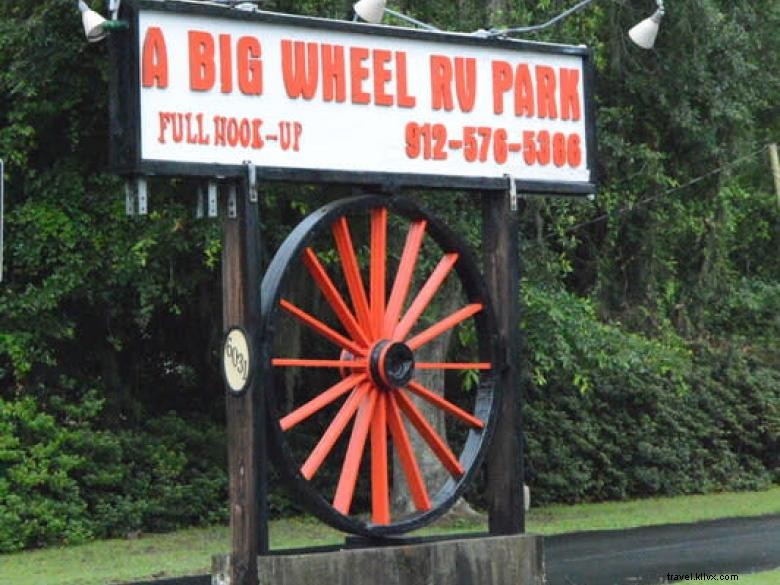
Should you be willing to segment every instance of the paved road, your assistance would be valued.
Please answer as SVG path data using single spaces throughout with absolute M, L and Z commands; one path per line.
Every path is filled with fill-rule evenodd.
M 548 585 L 646 585 L 664 583 L 668 573 L 680 575 L 703 573 L 711 575 L 748 573 L 780 567 L 780 514 L 764 517 L 721 520 L 691 524 L 669 525 L 614 531 L 601 531 L 574 533 L 546 537 L 544 542 Z M 209 576 L 201 576 L 159 581 L 147 585 L 210 585 Z M 699 583 L 713 582 L 699 579 Z
M 658 526 L 616 531 L 586 532 L 553 536 L 545 539 L 545 551 L 548 585 L 637 585 L 665 583 L 667 573 L 681 575 L 703 573 L 711 575 L 744 573 L 780 567 L 780 515 L 753 518 L 721 520 L 691 524 Z

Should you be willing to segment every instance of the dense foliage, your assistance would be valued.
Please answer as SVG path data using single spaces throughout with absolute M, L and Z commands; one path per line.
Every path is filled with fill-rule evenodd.
M 630 332 L 618 324 L 601 322 L 595 315 L 591 304 L 564 291 L 552 292 L 526 286 L 526 322 L 533 379 L 529 381 L 525 414 L 529 480 L 538 501 L 582 501 L 735 489 L 757 489 L 779 480 L 778 440 L 780 371 L 737 344 L 685 343 L 671 331 L 656 339 Z
M 778 479 L 780 362 L 780 217 L 764 147 L 778 138 L 780 4 L 771 0 L 670 2 L 655 52 L 632 48 L 622 31 L 651 11 L 653 2 L 629 2 L 598 2 L 537 39 L 588 44 L 596 49 L 601 191 L 596 203 L 531 199 L 522 215 L 525 393 L 530 484 L 538 501 L 573 501 L 761 486 Z M 79 34 L 79 15 L 72 0 L 6 1 L 0 4 L 0 154 L 7 168 L 6 280 L 0 285 L 0 551 L 213 521 L 224 516 L 225 492 L 222 388 L 214 352 L 220 332 L 219 224 L 192 219 L 192 185 L 181 182 L 154 184 L 151 216 L 141 219 L 125 218 L 122 182 L 106 173 L 107 59 L 104 45 L 87 45 Z M 571 4 L 563 1 L 427 0 L 395 6 L 444 28 L 468 31 L 493 25 L 542 21 Z M 339 192 L 313 187 L 289 186 L 267 192 L 263 214 L 273 244 L 307 211 Z M 471 196 L 419 194 L 465 233 L 478 234 Z M 351 1 L 267 1 L 267 8 L 343 19 Z

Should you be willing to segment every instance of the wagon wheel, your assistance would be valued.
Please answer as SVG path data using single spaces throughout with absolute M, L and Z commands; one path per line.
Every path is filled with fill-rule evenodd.
M 269 415 L 269 430 L 277 468 L 312 513 L 339 530 L 370 536 L 397 534 L 419 528 L 444 513 L 458 498 L 480 464 L 494 425 L 496 344 L 495 328 L 483 281 L 466 245 L 444 224 L 405 198 L 366 195 L 329 203 L 303 220 L 286 239 L 268 268 L 262 284 L 262 356 Z M 445 334 L 471 339 L 472 360 L 420 362 L 424 346 Z M 401 470 L 416 511 L 392 518 L 390 500 L 393 465 Z M 419 466 L 420 445 L 426 446 L 446 473 L 440 485 L 428 486 Z M 419 379 L 427 369 L 448 376 L 446 386 L 457 386 L 455 393 L 427 387 Z M 426 410 L 445 420 L 451 432 L 439 433 L 426 415 Z M 457 309 L 443 316 L 435 311 L 461 297 Z M 301 330 L 294 344 L 284 339 L 297 327 Z M 472 383 L 465 391 L 459 382 L 468 376 Z M 290 346 L 302 348 L 290 357 Z

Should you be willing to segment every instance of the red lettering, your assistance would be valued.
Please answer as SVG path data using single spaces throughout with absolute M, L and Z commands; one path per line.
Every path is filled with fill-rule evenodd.
M 321 48 L 321 53 L 323 84 L 323 100 L 327 102 L 334 101 L 343 103 L 346 99 L 346 78 L 344 54 L 344 47 L 323 44 Z
M 385 67 L 391 61 L 393 56 L 391 52 L 386 50 L 375 50 L 373 53 L 374 85 L 374 103 L 383 106 L 392 106 L 394 102 L 393 96 L 386 92 L 386 85 L 392 78 L 392 72 Z
M 239 119 L 220 116 L 215 116 L 213 120 L 215 133 L 214 146 L 224 146 L 258 149 L 262 149 L 264 145 L 264 140 L 261 131 L 263 123 L 262 119 L 252 118 L 254 119 L 242 118 Z
M 300 151 L 300 139 L 302 135 L 303 131 L 303 125 L 299 122 L 294 122 L 293 126 L 294 136 L 293 151 Z
M 197 141 L 197 137 L 193 134 L 192 129 L 192 112 L 187 112 L 184 116 L 186 123 L 186 136 L 187 134 L 186 142 L 189 144 L 195 144 Z
M 504 95 L 512 86 L 512 69 L 509 63 L 502 61 L 492 61 L 492 68 L 493 94 L 494 114 L 502 114 L 504 110 Z
M 160 27 L 150 27 L 147 31 L 144 41 L 142 52 L 142 83 L 143 87 L 156 87 L 164 90 L 168 85 L 168 61 L 165 40 Z
M 215 146 L 226 146 L 226 140 L 225 129 L 227 121 L 225 117 L 221 116 L 214 116 L 214 120 L 215 138 L 214 142 Z
M 350 50 L 351 86 L 352 103 L 367 104 L 370 102 L 370 96 L 363 88 L 363 83 L 368 77 L 370 72 L 368 68 L 363 65 L 363 62 L 367 60 L 369 56 L 369 50 L 361 47 L 352 47 Z
M 240 91 L 246 95 L 261 95 L 263 90 L 263 76 L 262 63 L 260 59 L 262 53 L 260 43 L 257 38 L 245 36 L 240 38 L 237 45 L 238 67 L 238 83 Z
M 473 110 L 475 103 L 477 86 L 476 59 L 455 57 L 455 70 L 456 90 L 459 107 L 462 112 L 470 112 Z
M 199 136 L 198 143 L 205 145 L 209 143 L 209 136 L 206 135 L 204 131 L 204 114 L 198 113 L 196 118 L 198 125 L 198 134 Z
M 160 132 L 158 138 L 158 142 L 164 144 L 166 143 L 165 136 L 165 132 L 170 122 L 170 114 L 165 112 L 159 112 L 159 122 Z
M 452 63 L 448 57 L 437 55 L 432 55 L 430 61 L 432 92 L 432 109 L 437 110 L 443 109 L 447 111 L 453 110 L 452 85 L 452 75 L 453 77 Z
M 546 66 L 536 66 L 536 80 L 538 117 L 554 119 L 557 118 L 557 108 L 555 99 L 556 87 L 556 81 L 555 72 L 553 68 Z
M 397 85 L 397 103 L 399 107 L 408 108 L 414 108 L 416 104 L 416 98 L 408 94 L 407 56 L 405 52 L 399 51 L 395 53 L 396 67 Z
M 263 122 L 261 119 L 252 119 L 252 143 L 251 145 L 253 149 L 259 149 L 263 147 L 264 143 L 260 130 L 262 126 Z
M 181 143 L 184 139 L 184 130 L 183 125 L 182 114 L 178 113 L 171 114 L 172 126 L 172 138 L 175 143 Z
M 515 116 L 520 116 L 533 117 L 535 113 L 535 107 L 533 85 L 529 68 L 527 64 L 519 64 L 516 71 L 515 90 Z
M 240 139 L 241 145 L 245 148 L 249 146 L 251 139 L 251 126 L 249 120 L 243 118 L 240 123 Z
M 232 52 L 231 39 L 230 35 L 224 34 L 219 35 L 220 53 L 221 90 L 221 92 L 227 94 L 233 92 L 232 67 Z
M 560 68 L 560 98 L 561 118 L 564 120 L 570 120 L 579 121 L 581 117 L 579 87 L 579 70 L 575 69 Z
M 210 137 L 204 133 L 203 126 L 203 113 L 194 114 L 190 112 L 183 113 L 179 112 L 159 112 L 159 126 L 160 132 L 158 136 L 158 141 L 164 145 L 169 137 L 176 143 L 180 143 L 185 142 L 189 144 L 209 144 Z M 170 130 L 170 136 L 167 135 Z
M 190 83 L 191 89 L 195 91 L 207 91 L 211 90 L 215 82 L 215 69 L 214 56 L 215 50 L 214 39 L 209 33 L 201 31 L 189 31 L 188 35 L 189 39 Z
M 282 40 L 282 66 L 284 82 L 288 96 L 295 99 L 301 97 L 308 100 L 313 98 L 317 89 L 319 72 L 318 63 L 318 45 L 314 43 L 305 43 L 301 41 L 293 42 L 289 40 Z
M 239 137 L 239 128 L 237 120 L 234 118 L 230 118 L 227 123 L 227 140 L 228 144 L 232 147 L 236 147 L 238 145 Z

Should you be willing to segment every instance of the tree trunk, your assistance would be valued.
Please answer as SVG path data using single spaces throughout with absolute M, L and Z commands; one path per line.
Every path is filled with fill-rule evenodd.
M 410 440 L 428 490 L 433 495 L 448 478 L 448 473 L 426 443 L 411 425 L 407 424 Z M 395 516 L 404 516 L 412 513 L 416 510 L 411 499 L 404 474 L 396 454 L 394 454 L 393 473 L 392 507 Z M 421 362 L 444 362 L 446 358 L 454 329 L 436 338 L 415 352 L 415 360 Z M 412 395 L 412 400 L 439 435 L 446 441 L 446 431 L 443 411 Z M 445 381 L 444 370 L 420 370 L 415 375 L 415 379 L 428 388 L 441 395 L 444 393 Z M 438 311 L 440 315 L 450 314 L 459 308 L 459 296 L 451 294 L 442 294 L 443 302 Z

